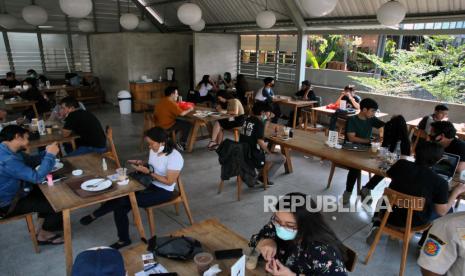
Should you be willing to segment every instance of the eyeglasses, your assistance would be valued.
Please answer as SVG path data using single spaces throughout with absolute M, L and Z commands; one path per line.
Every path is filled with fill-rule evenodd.
M 284 223 L 279 220 L 276 215 L 274 215 L 271 217 L 271 221 L 274 225 L 278 225 L 292 230 L 298 230 L 297 225 L 294 224 Z

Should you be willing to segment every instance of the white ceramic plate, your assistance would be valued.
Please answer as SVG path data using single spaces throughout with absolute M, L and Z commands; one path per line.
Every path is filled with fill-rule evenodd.
M 112 185 L 112 182 L 110 180 L 102 178 L 98 178 L 94 179 L 91 179 L 81 184 L 81 189 L 87 191 L 95 192 L 104 190 L 108 188 Z
M 64 166 L 64 164 L 60 162 L 56 162 L 51 172 L 55 172 L 63 168 Z M 39 164 L 35 169 L 38 170 L 40 166 Z

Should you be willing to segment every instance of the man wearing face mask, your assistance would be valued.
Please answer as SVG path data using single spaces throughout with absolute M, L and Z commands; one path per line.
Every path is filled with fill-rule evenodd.
M 456 130 L 454 126 L 451 122 L 447 121 L 438 121 L 431 124 L 431 133 L 430 135 L 431 141 L 435 141 L 442 145 L 446 153 L 454 154 L 460 156 L 460 161 L 457 168 L 456 172 L 460 173 L 465 170 L 465 141 L 461 140 L 456 137 Z
M 253 158 L 257 161 L 254 163 L 263 165 L 269 162 L 270 166 L 268 172 L 268 185 L 272 185 L 274 184 L 271 180 L 278 170 L 285 162 L 285 157 L 279 153 L 272 153 L 268 148 L 264 138 L 265 130 L 265 125 L 271 114 L 271 110 L 268 104 L 258 102 L 254 104 L 252 111 L 254 114 L 245 120 L 241 131 L 239 143 L 249 143 Z M 260 176 L 258 180 L 258 184 L 263 184 L 263 176 Z
M 51 110 L 51 105 L 47 97 L 38 90 L 37 85 L 37 80 L 33 78 L 28 78 L 23 81 L 22 90 L 24 91 L 18 94 L 23 99 L 36 102 L 36 107 L 39 114 L 42 114 Z M 35 117 L 35 113 L 32 107 L 22 113 L 30 120 Z
M 30 69 L 26 72 L 28 76 L 28 78 L 31 78 L 37 80 L 38 84 L 45 85 L 45 84 L 48 79 L 48 78 L 43 75 L 39 75 L 34 69 Z
M 281 114 L 280 108 L 279 104 L 273 103 L 273 99 L 275 96 L 275 94 L 272 88 L 274 87 L 275 83 L 274 79 L 270 77 L 268 77 L 264 79 L 264 87 L 261 88 L 256 92 L 255 97 L 256 102 L 259 102 L 268 104 L 272 108 L 272 112 L 273 112 L 275 116 L 271 121 L 273 123 L 277 123 L 278 120 Z

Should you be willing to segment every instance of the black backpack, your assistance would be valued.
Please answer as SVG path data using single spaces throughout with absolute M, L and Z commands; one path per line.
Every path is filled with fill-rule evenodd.
M 192 260 L 194 256 L 198 253 L 203 252 L 201 243 L 194 238 L 182 236 L 178 237 L 169 236 L 165 237 L 161 237 L 153 236 L 148 242 L 148 246 L 147 250 L 154 253 L 156 257 L 159 256 L 171 259 L 180 260 Z

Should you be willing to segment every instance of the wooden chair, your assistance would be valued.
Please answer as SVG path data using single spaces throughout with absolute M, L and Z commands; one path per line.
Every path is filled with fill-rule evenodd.
M 244 93 L 247 100 L 247 104 L 246 108 L 248 112 L 249 115 L 251 115 L 253 106 L 254 104 L 254 91 L 248 91 Z
M 154 214 L 153 210 L 159 208 L 170 205 L 175 205 L 176 215 L 179 215 L 179 204 L 182 203 L 188 217 L 191 226 L 194 222 L 190 209 L 185 191 L 181 177 L 178 177 L 177 182 L 177 189 L 173 193 L 173 198 L 169 201 L 156 205 L 144 208 L 146 212 L 149 224 L 151 236 L 153 237 L 155 234 L 155 225 Z
M 417 146 L 420 139 L 420 138 L 426 140 L 428 139 L 428 136 L 424 130 L 417 128 L 419 127 L 414 127 L 413 131 L 413 135 L 415 138 L 415 139 L 412 144 L 411 149 L 411 151 L 414 155 Z
M 140 148 L 141 152 L 144 148 L 144 140 L 145 132 L 155 126 L 153 116 L 153 112 L 149 111 L 151 112 L 144 112 L 144 118 L 142 135 L 141 139 Z
M 264 186 L 264 190 L 266 190 L 268 185 L 268 175 L 269 165 L 271 164 L 265 163 L 264 167 L 262 169 L 261 174 L 262 172 L 264 183 L 263 181 Z M 237 201 L 240 201 L 241 196 L 242 180 L 240 176 L 238 176 L 236 177 L 237 197 Z M 218 190 L 218 194 L 220 194 L 222 192 L 224 184 L 224 180 L 221 180 L 219 186 Z
M 106 134 L 108 145 L 108 151 L 102 154 L 104 155 L 101 156 L 108 158 L 112 160 L 116 163 L 117 167 L 117 168 L 121 168 L 121 166 L 117 153 L 116 148 L 114 144 L 113 137 L 112 129 L 110 126 L 106 126 Z
M 358 258 L 357 253 L 350 248 L 344 245 L 343 246 L 346 252 L 346 254 L 348 258 L 344 263 L 346 268 L 349 272 L 353 272 L 355 269 L 355 268 L 357 261 Z
M 390 213 L 389 211 L 386 211 L 382 218 L 380 227 L 365 259 L 365 264 L 367 264 L 373 254 L 382 234 L 384 233 L 392 237 L 403 241 L 403 245 L 400 268 L 399 275 L 402 276 L 404 272 L 406 264 L 409 242 L 413 235 L 417 232 L 421 232 L 425 231 L 431 227 L 431 224 L 422 225 L 416 227 L 412 227 L 412 219 L 414 211 L 422 211 L 424 207 L 425 198 L 412 196 L 398 192 L 388 188 L 386 188 L 383 195 L 387 197 L 390 207 L 405 208 L 407 209 L 406 227 L 404 228 L 389 225 L 387 223 Z
M 24 219 L 26 220 L 26 222 L 30 236 L 31 239 L 33 244 L 34 250 L 37 253 L 41 252 L 40 251 L 36 235 L 36 230 L 34 224 L 33 217 L 33 213 L 27 213 L 29 214 L 25 214 L 12 217 L 4 218 L 0 219 L 0 224 L 6 224 L 13 221 Z

